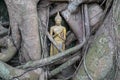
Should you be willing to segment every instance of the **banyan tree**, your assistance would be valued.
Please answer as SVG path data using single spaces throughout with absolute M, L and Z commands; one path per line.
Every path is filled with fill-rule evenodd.
M 120 80 L 120 4 L 120 0 L 0 0 L 0 80 Z

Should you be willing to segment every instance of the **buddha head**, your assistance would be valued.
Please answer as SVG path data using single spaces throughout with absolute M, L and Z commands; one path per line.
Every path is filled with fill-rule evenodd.
M 60 24 L 61 26 L 62 19 L 58 11 L 56 18 L 55 16 L 55 24 L 59 26 Z

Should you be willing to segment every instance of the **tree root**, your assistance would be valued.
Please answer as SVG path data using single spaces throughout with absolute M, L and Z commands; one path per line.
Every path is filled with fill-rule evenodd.
M 63 64 L 59 66 L 59 67 L 51 71 L 50 70 L 49 77 L 49 78 L 57 74 L 66 68 L 70 66 L 76 62 L 76 61 L 80 59 L 80 56 L 78 55 L 74 57 L 69 60 Z
M 46 32 L 47 37 L 48 37 L 52 44 L 56 47 L 59 52 L 62 52 L 62 48 L 61 50 L 57 45 L 57 44 L 48 32 Z
M 8 62 L 9 60 L 13 58 L 13 57 L 16 53 L 17 51 L 13 43 L 9 38 L 6 37 L 2 40 L 5 40 L 1 42 L 0 48 L 1 47 L 9 46 L 8 47 L 8 49 L 2 53 L 0 53 L 0 60 L 4 62 Z M 3 37 L 8 35 L 8 29 L 3 28 L 2 24 L 1 26 L 0 24 L 0 37 Z M 2 43 L 3 42 L 7 42 L 7 45 L 4 44 L 6 43 Z
M 35 70 L 26 72 L 25 70 L 17 69 L 12 67 L 1 61 L 0 62 L 0 77 L 3 79 L 8 80 L 12 80 L 16 79 L 21 80 L 37 80 L 41 79 L 44 80 L 44 71 L 41 69 L 40 68 Z
M 0 54 L 0 60 L 4 62 L 6 62 L 13 58 L 14 55 L 16 54 L 17 50 L 13 44 L 13 42 L 9 39 L 7 40 L 8 46 L 8 48 L 5 52 L 1 53 Z
M 18 66 L 17 68 L 25 69 L 29 68 L 40 67 L 47 65 L 52 64 L 57 61 L 60 60 L 69 55 L 71 55 L 79 50 L 80 50 L 80 47 L 81 49 L 86 42 L 86 41 L 85 39 L 82 43 L 76 46 L 65 51 L 50 57 L 42 59 L 43 60 L 30 61 L 25 64 L 25 65 Z
M 51 16 L 57 13 L 58 12 L 65 10 L 66 6 L 67 8 L 67 3 L 62 3 L 58 4 L 52 11 L 51 9 L 50 16 Z

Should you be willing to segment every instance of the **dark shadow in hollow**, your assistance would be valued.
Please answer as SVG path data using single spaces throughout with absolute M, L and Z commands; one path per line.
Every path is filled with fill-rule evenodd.
M 9 28 L 10 24 L 9 16 L 8 11 L 6 4 L 4 0 L 0 0 L 0 23 L 4 28 L 9 29 Z M 18 66 L 19 64 L 19 57 L 17 53 L 11 60 L 7 62 L 9 65 L 14 66 Z M 8 30 L 7 36 L 8 35 L 10 35 L 10 30 Z M 7 48 L 3 49 L 6 50 L 6 49 Z M 6 37 L 5 35 L 4 37 Z M 0 49 L 1 51 L 1 47 Z
M 4 27 L 8 28 L 9 24 L 9 17 L 7 7 L 4 1 L 5 0 L 0 0 L 0 25 L 1 23 Z

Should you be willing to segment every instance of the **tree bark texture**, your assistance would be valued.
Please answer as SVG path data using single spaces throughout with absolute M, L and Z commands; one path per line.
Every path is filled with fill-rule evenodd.
M 49 6 L 50 2 L 48 0 L 45 0 L 41 1 L 38 5 L 38 10 L 37 8 L 38 14 L 39 25 L 39 29 L 40 37 L 41 45 L 42 51 L 41 49 L 42 58 L 44 58 L 49 56 L 48 52 L 48 48 L 47 45 L 48 47 L 47 43 L 47 39 L 46 32 L 48 31 L 49 17 Z
M 8 46 L 6 51 L 2 53 L 0 53 L 0 77 L 6 80 L 12 80 L 16 79 L 23 80 L 43 80 L 48 79 L 44 77 L 47 75 L 45 71 L 46 70 L 51 73 L 47 76 L 51 77 L 61 72 L 69 66 L 73 65 L 75 62 L 79 60 L 80 56 L 76 52 L 81 52 L 80 49 L 84 48 L 83 46 L 86 44 L 87 40 L 83 40 L 84 33 L 84 29 L 82 17 L 83 17 L 81 6 L 83 6 L 83 3 L 87 4 L 88 8 L 88 12 L 87 13 L 90 20 L 87 22 L 90 22 L 90 28 L 91 30 L 96 28 L 101 22 L 101 18 L 104 14 L 103 15 L 104 10 L 98 4 L 102 2 L 104 0 L 85 0 L 73 1 L 69 1 L 67 5 L 67 3 L 58 3 L 58 6 L 50 11 L 49 11 L 51 3 L 47 0 L 34 0 L 5 0 L 8 9 L 10 21 L 10 25 L 12 38 L 8 39 L 2 37 L 7 36 L 8 30 L 3 29 L 1 25 L 0 26 L 0 30 L 4 30 L 0 34 L 0 38 L 3 38 L 0 43 L 0 48 L 5 45 L 2 42 L 8 42 L 7 45 Z M 108 13 L 103 23 L 95 34 L 94 38 L 90 36 L 88 48 L 86 46 L 85 49 L 87 50 L 85 50 L 82 63 L 76 74 L 72 78 L 72 80 L 115 80 L 113 79 L 119 80 L 120 78 L 120 24 L 120 17 L 119 19 L 120 13 L 119 8 L 120 0 L 114 0 L 113 6 Z M 72 42 L 71 37 L 71 36 L 75 39 L 73 40 L 78 40 L 80 44 L 79 44 L 72 48 L 60 53 L 50 57 L 48 57 L 49 55 L 48 47 L 47 42 L 47 37 L 46 33 L 49 29 L 48 25 L 49 21 L 49 17 L 53 15 L 59 11 L 61 11 L 61 15 L 66 21 L 72 30 L 73 32 L 68 38 L 67 46 Z M 8 61 L 14 56 L 17 51 L 18 50 L 20 54 L 20 61 L 24 63 L 26 63 L 25 64 L 18 66 L 20 67 L 15 68 L 5 63 L 3 63 Z M 59 66 L 52 70 L 48 70 L 49 66 L 54 65 L 54 63 L 66 58 L 66 60 L 68 56 L 72 56 L 71 59 L 70 59 Z M 78 56 L 73 57 L 74 55 L 78 55 Z M 45 70 L 41 69 L 45 67 Z M 84 23 L 85 25 L 89 25 L 85 23 Z M 96 3 L 91 3 L 91 2 L 95 2 Z M 107 0 L 105 1 L 109 1 L 111 0 Z M 49 0 L 52 1 L 54 0 Z M 8 41 L 3 41 L 6 40 Z
M 114 66 L 114 54 L 116 54 L 116 50 L 115 47 L 116 49 L 115 42 L 115 36 L 114 36 L 115 31 L 114 27 L 112 23 L 112 9 L 106 18 L 103 24 L 97 32 L 97 35 L 96 33 L 95 38 L 90 47 L 84 61 L 85 61 L 85 64 L 82 64 L 82 65 L 77 74 L 73 79 L 74 80 L 89 80 L 90 77 L 88 77 L 89 74 L 92 78 L 92 80 L 96 80 L 105 79 L 106 75 L 107 76 Z M 107 78 L 107 79 L 111 79 L 109 78 L 111 77 Z M 85 68 L 86 66 L 86 70 Z
M 116 79 L 117 80 L 119 80 L 120 78 L 120 4 L 119 6 L 120 2 L 119 0 L 115 0 L 113 6 L 113 20 L 114 26 L 116 33 L 116 41 L 117 49 L 116 53 L 117 57 L 116 56 L 117 60 L 117 63 L 116 61 L 117 67 L 116 72 L 117 70 Z
M 10 24 L 12 31 L 12 37 L 14 41 L 15 46 L 19 49 L 21 45 L 21 58 L 22 58 L 21 60 L 29 61 L 30 60 L 37 60 L 41 58 L 41 50 L 39 37 L 39 33 L 38 28 L 39 30 L 38 23 L 37 7 L 36 9 L 37 5 L 36 1 L 32 0 L 15 0 L 17 1 L 11 0 L 5 0 L 6 3 L 8 8 L 10 20 Z

